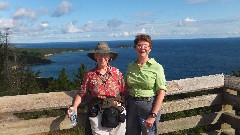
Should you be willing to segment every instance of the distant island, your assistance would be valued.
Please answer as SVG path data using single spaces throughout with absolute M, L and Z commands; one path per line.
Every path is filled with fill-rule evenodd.
M 119 45 L 115 48 L 132 48 L 132 46 L 130 45 Z
M 94 50 L 94 48 L 16 48 L 19 53 L 19 57 L 18 60 L 23 62 L 26 65 L 30 66 L 41 65 L 54 63 L 55 62 L 51 60 L 47 58 L 56 54 L 67 52 L 71 52 L 86 51 Z M 124 45 L 119 45 L 114 48 L 130 48 L 133 46 L 122 44 Z
M 30 66 L 39 65 L 50 64 L 55 62 L 47 58 L 56 54 L 67 52 L 73 52 L 84 51 L 93 50 L 90 48 L 17 48 L 18 53 L 19 51 L 19 56 L 18 60 L 23 62 L 24 64 Z

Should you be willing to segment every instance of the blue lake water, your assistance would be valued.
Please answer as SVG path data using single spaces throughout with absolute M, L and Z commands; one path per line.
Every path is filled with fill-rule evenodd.
M 231 70 L 238 70 L 240 67 L 240 38 L 222 38 L 220 39 L 182 39 L 160 40 L 153 40 L 153 48 L 149 56 L 153 58 L 163 66 L 165 70 L 166 80 L 174 80 L 217 74 L 232 74 Z M 33 70 L 36 71 L 40 70 L 43 73 L 39 74 L 43 77 L 58 77 L 59 71 L 64 67 L 71 78 L 74 72 L 75 73 L 82 63 L 87 64 L 87 69 L 91 69 L 95 66 L 95 62 L 87 57 L 87 51 L 83 51 L 79 52 L 68 52 L 54 55 L 48 58 L 56 63 L 46 65 L 32 66 Z M 116 60 L 111 62 L 111 65 L 117 67 L 125 74 L 127 66 L 130 62 L 136 60 L 136 56 L 134 48 L 117 48 L 118 45 L 129 45 L 133 46 L 133 41 L 107 41 L 112 50 L 118 52 L 119 56 Z M 17 44 L 16 47 L 29 48 L 70 48 L 87 47 L 92 48 L 96 46 L 97 42 L 95 41 L 90 41 L 88 42 L 83 42 L 49 43 L 21 44 Z

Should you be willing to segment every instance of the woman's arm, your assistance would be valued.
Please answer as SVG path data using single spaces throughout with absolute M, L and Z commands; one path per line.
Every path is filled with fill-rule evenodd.
M 77 109 L 79 105 L 82 101 L 81 95 L 80 97 L 77 93 L 77 95 L 74 102 L 73 106 L 72 106 L 77 116 Z M 68 111 L 68 117 L 70 117 L 70 110 L 68 109 L 67 113 Z
M 158 93 L 157 98 L 152 110 L 152 113 L 158 114 L 159 111 L 162 105 L 165 94 L 165 90 L 159 90 Z
M 158 114 L 161 107 L 163 103 L 163 101 L 165 94 L 165 90 L 162 89 L 158 91 L 158 93 L 157 98 L 153 106 L 152 112 L 150 113 L 153 113 Z M 145 126 L 146 125 L 148 127 L 149 127 L 153 126 L 154 120 L 155 122 L 156 117 L 152 117 L 151 115 L 147 118 Z

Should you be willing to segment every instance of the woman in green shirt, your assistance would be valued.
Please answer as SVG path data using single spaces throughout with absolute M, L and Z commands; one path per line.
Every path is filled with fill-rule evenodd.
M 137 54 L 138 59 L 132 63 L 130 63 L 127 69 L 126 78 L 128 96 L 127 101 L 127 120 L 126 135 L 140 135 L 142 132 L 142 135 L 156 135 L 158 131 L 157 130 L 160 118 L 160 111 L 165 94 L 166 86 L 166 81 L 163 67 L 152 58 L 148 58 L 152 48 L 152 41 L 150 36 L 146 34 L 141 34 L 137 35 L 134 41 L 134 47 Z

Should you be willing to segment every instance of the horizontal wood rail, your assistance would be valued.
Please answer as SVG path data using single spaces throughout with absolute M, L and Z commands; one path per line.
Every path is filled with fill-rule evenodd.
M 228 76 L 225 76 L 221 74 L 207 76 L 190 78 L 178 80 L 168 81 L 167 84 L 168 89 L 167 96 L 192 92 L 205 91 L 215 89 L 219 89 L 219 93 L 210 94 L 193 97 L 186 98 L 169 101 L 164 102 L 162 109 L 162 114 L 166 114 L 194 109 L 199 108 L 212 106 L 217 105 L 229 104 L 233 106 L 239 107 L 240 103 L 239 96 L 233 95 L 221 91 L 228 89 L 233 89 L 238 92 L 240 86 L 235 86 L 236 84 L 238 85 L 240 79 Z M 10 96 L 0 97 L 0 118 L 9 113 L 15 113 L 32 112 L 44 110 L 60 109 L 65 108 L 71 106 L 77 92 L 76 89 L 72 91 L 56 92 L 34 94 L 24 95 Z M 33 134 L 72 128 L 69 124 L 69 119 L 65 116 L 60 116 L 56 117 L 40 118 L 37 119 L 8 121 L 0 120 L 0 134 L 5 134 L 12 135 L 17 133 L 21 135 L 22 134 Z M 227 123 L 234 126 L 231 128 L 238 128 L 240 123 L 239 116 L 234 115 L 230 112 L 222 111 L 212 113 L 199 115 L 160 122 L 159 134 L 172 132 L 196 127 L 205 125 Z M 78 126 L 85 127 L 86 125 L 86 114 L 78 114 Z M 211 131 L 214 132 L 219 132 L 217 131 Z

